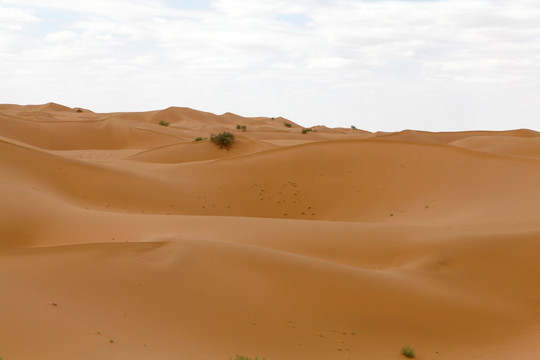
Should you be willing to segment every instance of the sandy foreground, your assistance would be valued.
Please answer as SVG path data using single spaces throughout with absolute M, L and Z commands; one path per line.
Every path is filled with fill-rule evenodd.
M 50 103 L 41 106 L 0 105 L 0 357 L 4 360 L 33 359 L 198 359 L 227 360 L 237 354 L 269 360 L 306 359 L 404 359 L 400 349 L 407 344 L 415 349 L 417 359 L 540 359 L 540 133 L 531 130 L 436 133 L 409 131 L 394 133 L 371 133 L 359 130 L 317 127 L 303 135 L 300 126 L 282 118 L 246 118 L 229 113 L 220 115 L 175 107 L 152 112 L 100 114 Z M 226 130 L 233 132 L 237 139 L 230 150 L 220 149 L 204 137 Z M 236 130 L 236 125 L 246 125 L 247 131 Z

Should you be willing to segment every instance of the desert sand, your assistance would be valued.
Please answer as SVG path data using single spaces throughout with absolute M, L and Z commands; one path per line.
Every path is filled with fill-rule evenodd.
M 540 359 L 540 133 L 530 130 L 435 133 L 412 130 L 394 133 L 315 127 L 303 135 L 301 126 L 281 117 L 246 118 L 230 113 L 219 115 L 178 107 L 139 113 L 98 113 L 51 103 L 43 105 L 0 105 L 0 357 L 4 360 L 37 359 L 198 359 L 227 360 L 238 355 L 269 360 L 308 359 L 405 359 L 400 350 L 407 344 L 414 348 L 418 359 Z M 230 150 L 220 149 L 207 139 L 211 133 L 231 131 L 237 138 Z M 236 125 L 247 125 L 245 132 L 236 129 Z

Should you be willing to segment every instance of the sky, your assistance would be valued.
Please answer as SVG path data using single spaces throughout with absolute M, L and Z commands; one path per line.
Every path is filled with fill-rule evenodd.
M 371 131 L 396 131 L 411 129 L 434 131 L 528 129 L 540 130 L 540 0 L 150 0 L 94 0 L 90 2 L 66 0 L 0 0 L 0 103 L 37 104 L 51 102 L 103 112 L 156 110 L 174 106 L 183 106 L 219 114 L 231 112 L 244 116 L 285 117 L 304 126 L 354 127 Z

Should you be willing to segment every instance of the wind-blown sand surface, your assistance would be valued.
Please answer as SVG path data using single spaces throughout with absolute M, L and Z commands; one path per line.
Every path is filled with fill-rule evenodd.
M 299 126 L 283 118 L 245 118 L 232 114 L 216 115 L 180 107 L 150 112 L 99 114 L 51 104 L 27 106 L 0 105 L 0 356 L 4 359 L 229 359 L 237 354 L 268 359 L 400 359 L 402 345 L 414 347 L 417 359 L 540 359 L 540 133 L 529 130 L 438 133 L 407 131 L 396 133 L 371 133 L 359 130 L 318 127 L 303 135 Z M 229 151 L 195 138 L 229 129 L 238 139 Z M 246 133 L 235 129 L 238 123 L 248 126 Z

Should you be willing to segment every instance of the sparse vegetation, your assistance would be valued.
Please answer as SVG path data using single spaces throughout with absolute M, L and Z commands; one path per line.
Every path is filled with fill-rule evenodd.
M 230 358 L 230 360 L 259 360 L 258 357 L 253 358 L 249 357 L 247 357 L 240 355 L 236 355 L 236 357 L 234 359 Z M 261 360 L 265 360 L 263 357 Z
M 247 131 L 247 127 L 246 125 L 242 125 L 238 124 L 237 126 L 236 124 L 236 129 L 239 130 L 243 131 L 243 132 Z
M 160 120 L 159 123 L 159 125 L 165 126 L 169 126 L 170 124 L 169 122 L 162 120 Z
M 205 140 L 206 138 L 201 137 L 197 137 L 193 140 L 195 141 L 196 141 L 196 142 Z
M 302 134 L 307 134 L 305 133 L 311 132 L 314 130 L 310 128 L 303 128 L 302 130 Z
M 58 304 L 54 302 L 50 304 L 53 306 L 58 306 Z
M 115 342 L 114 339 L 109 339 L 109 343 L 113 344 Z
M 210 138 L 211 142 L 215 144 L 220 148 L 224 148 L 228 150 L 229 150 L 235 140 L 235 136 L 231 133 L 226 131 L 218 134 L 211 134 Z
M 292 124 L 285 122 L 284 125 L 286 127 L 291 128 L 292 126 Z
M 77 113 L 81 113 L 84 111 L 82 109 L 78 108 L 76 110 Z
M 411 347 L 408 345 L 402 347 L 401 354 L 408 358 L 414 358 L 415 356 L 415 350 Z
M 352 125 L 351 124 L 351 129 L 356 130 L 357 130 L 356 126 Z

